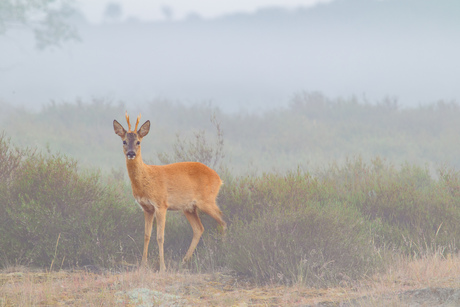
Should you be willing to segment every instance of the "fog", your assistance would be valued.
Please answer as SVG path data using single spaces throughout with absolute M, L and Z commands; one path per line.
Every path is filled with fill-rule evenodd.
M 414 0 L 400 1 L 342 0 L 318 5 L 308 9 L 286 10 L 274 8 L 259 11 L 254 14 L 235 14 L 213 19 L 203 19 L 196 15 L 180 21 L 143 22 L 133 19 L 122 22 L 108 22 L 98 25 L 89 24 L 82 18 L 72 20 L 77 24 L 81 41 L 68 43 L 61 48 L 53 48 L 40 51 L 35 49 L 32 34 L 21 31 L 11 32 L 0 38 L 0 102 L 37 108 L 52 101 L 73 101 L 77 98 L 108 97 L 126 104 L 140 104 L 156 98 L 177 100 L 183 103 L 211 102 L 225 111 L 258 110 L 285 105 L 294 94 L 303 91 L 319 91 L 330 97 L 346 97 L 355 96 L 374 103 L 387 96 L 396 97 L 402 106 L 414 106 L 440 100 L 458 100 L 460 96 L 458 81 L 460 74 L 460 2 L 453 0 Z

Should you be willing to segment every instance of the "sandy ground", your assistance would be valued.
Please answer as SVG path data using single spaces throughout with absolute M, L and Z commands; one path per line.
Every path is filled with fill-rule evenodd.
M 12 268 L 0 274 L 0 306 L 460 306 L 460 276 L 456 275 L 456 270 L 452 271 L 452 276 L 425 280 L 416 277 L 412 279 L 395 272 L 366 281 L 354 286 L 329 288 L 325 289 L 310 288 L 299 285 L 289 286 L 256 286 L 247 281 L 239 279 L 229 273 L 193 274 L 187 272 L 162 274 L 148 269 L 135 269 L 129 272 L 117 273 L 82 270 L 51 272 L 35 271 L 25 268 Z

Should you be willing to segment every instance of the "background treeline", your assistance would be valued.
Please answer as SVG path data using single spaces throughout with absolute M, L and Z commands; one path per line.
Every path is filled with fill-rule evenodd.
M 388 162 L 389 158 L 356 156 L 351 158 L 341 156 L 348 144 L 343 138 L 347 136 L 350 143 L 359 144 L 358 140 L 388 141 L 420 134 L 433 141 L 455 127 L 456 104 L 439 103 L 435 106 L 410 110 L 400 110 L 390 101 L 374 106 L 348 101 L 330 101 L 320 95 L 297 96 L 288 108 L 259 115 L 224 115 L 208 106 L 186 107 L 169 103 L 151 104 L 151 120 L 159 133 L 149 137 L 155 151 L 167 149 L 154 159 L 179 160 L 191 157 L 201 161 L 215 161 L 224 182 L 218 201 L 229 227 L 226 240 L 222 241 L 214 220 L 202 214 L 206 231 L 193 259 L 188 268 L 204 272 L 229 270 L 259 283 L 279 282 L 288 284 L 298 282 L 314 286 L 326 286 L 356 280 L 380 270 L 396 256 L 403 255 L 414 257 L 431 253 L 448 256 L 459 251 L 457 239 L 460 235 L 460 175 L 455 167 L 432 167 L 406 156 L 407 162 Z M 132 198 L 124 170 L 101 171 L 87 166 L 102 159 L 96 156 L 112 146 L 108 138 L 113 135 L 111 112 L 123 113 L 124 105 L 113 106 L 104 102 L 95 102 L 91 104 L 56 104 L 46 107 L 38 114 L 12 108 L 2 121 L 15 119 L 15 135 L 25 138 L 23 134 L 30 130 L 32 140 L 43 136 L 43 147 L 17 147 L 8 129 L 0 137 L 0 267 L 21 264 L 55 269 L 91 265 L 117 269 L 125 263 L 139 263 L 143 239 L 143 216 Z M 171 211 L 168 215 L 165 237 L 167 267 L 177 268 L 192 238 L 191 228 L 181 213 Z M 237 130 L 246 136 L 247 152 L 268 161 L 278 169 L 255 172 L 234 171 L 223 155 L 232 155 L 235 160 Z M 327 163 L 312 165 L 289 160 L 311 147 L 312 157 L 321 156 L 314 144 L 323 144 Z M 172 125 L 167 118 L 174 118 L 179 131 L 187 129 L 187 122 L 194 122 L 196 129 L 209 129 L 207 136 L 199 131 L 191 134 L 187 141 L 165 128 Z M 264 156 L 257 145 L 271 142 L 300 148 L 283 154 L 281 145 Z M 439 159 L 443 156 L 419 136 L 413 147 L 423 160 L 422 148 L 432 149 Z M 104 157 L 124 166 L 120 145 L 116 140 L 115 158 L 109 153 Z M 52 147 L 70 150 L 81 154 L 81 161 L 56 152 Z M 152 262 L 157 256 L 157 246 L 153 239 L 150 250 Z M 208 121 L 213 111 L 223 118 L 221 123 Z M 436 122 L 430 129 L 419 124 L 424 118 L 427 123 L 432 120 Z M 222 149 L 222 130 L 226 141 L 233 150 Z M 329 142 L 341 139 L 342 151 Z M 288 138 L 295 139 L 304 136 L 304 142 L 287 142 Z M 165 116 L 153 118 L 153 108 Z M 442 150 L 456 149 L 453 141 Z M 308 131 L 316 131 L 312 142 Z M 251 123 L 263 130 L 249 129 Z M 415 127 L 407 126 L 411 117 Z M 365 132 L 354 126 L 367 127 Z M 231 124 L 231 118 L 242 125 Z M 302 166 L 287 169 L 295 163 Z M 407 119 L 405 126 L 399 117 Z M 236 130 L 227 133 L 230 126 Z
M 151 120 L 152 128 L 143 145 L 143 158 L 152 163 L 160 163 L 158 153 L 170 152 L 179 132 L 182 141 L 193 141 L 197 134 L 203 134 L 212 144 L 217 140 L 215 127 L 209 120 L 214 113 L 224 133 L 226 162 L 234 174 L 246 173 L 248 169 L 253 173 L 260 173 L 264 171 L 294 169 L 299 165 L 317 167 L 335 160 L 343 162 L 345 158 L 360 155 L 367 160 L 378 155 L 395 163 L 409 161 L 428 165 L 431 170 L 442 164 L 460 167 L 460 143 L 458 139 L 460 109 L 458 103 L 441 101 L 428 105 L 415 108 L 400 108 L 396 100 L 388 98 L 372 104 L 363 99 L 354 98 L 344 99 L 330 99 L 318 93 L 302 93 L 293 97 L 286 107 L 253 113 L 243 111 L 230 114 L 222 112 L 209 103 L 186 105 L 174 101 L 158 100 L 135 107 L 127 107 L 121 102 L 110 101 L 106 99 L 96 99 L 90 102 L 52 103 L 35 112 L 0 103 L 0 129 L 4 129 L 18 146 L 36 146 L 40 149 L 50 148 L 75 158 L 86 166 L 92 166 L 106 171 L 125 169 L 119 138 L 113 133 L 112 122 L 114 118 L 125 125 L 124 115 L 126 108 L 133 118 L 142 112 L 142 121 Z

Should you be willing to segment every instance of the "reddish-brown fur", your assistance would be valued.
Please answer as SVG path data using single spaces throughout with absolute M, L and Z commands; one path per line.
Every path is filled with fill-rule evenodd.
M 222 213 L 216 204 L 216 200 L 222 181 L 216 172 L 202 163 L 194 162 L 183 162 L 160 166 L 145 164 L 142 159 L 140 143 L 150 130 L 150 121 L 145 123 L 136 131 L 140 117 L 138 116 L 135 131 L 126 131 L 115 119 L 113 123 L 115 133 L 121 137 L 124 143 L 123 147 L 126 159 L 126 163 L 134 197 L 144 211 L 145 223 L 145 230 L 144 247 L 142 261 L 145 265 L 147 258 L 148 250 L 153 224 L 153 218 L 157 218 L 157 240 L 159 248 L 160 271 L 165 271 L 163 243 L 166 214 L 167 210 L 179 210 L 183 211 L 193 230 L 193 238 L 189 248 L 183 260 L 184 262 L 190 259 L 204 230 L 204 228 L 198 215 L 197 208 L 211 216 L 222 226 L 225 232 L 226 224 L 222 218 Z M 131 129 L 128 115 L 126 114 L 129 130 Z

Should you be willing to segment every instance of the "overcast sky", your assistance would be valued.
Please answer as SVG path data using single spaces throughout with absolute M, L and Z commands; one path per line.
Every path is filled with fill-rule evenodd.
M 245 12 L 249 13 L 268 7 L 278 7 L 289 8 L 308 7 L 321 2 L 330 2 L 333 0 L 195 0 L 197 1 L 183 0 L 153 1 L 149 0 L 77 0 L 76 4 L 85 15 L 90 22 L 95 23 L 101 22 L 108 3 L 116 3 L 120 5 L 122 10 L 122 19 L 133 17 L 144 21 L 151 20 L 160 20 L 165 18 L 163 11 L 166 6 L 171 10 L 173 19 L 181 19 L 190 14 L 197 14 L 205 18 L 214 18 L 222 15 L 240 12 Z
M 460 99 L 460 90 L 458 86 L 460 43 L 460 0 L 318 0 L 240 1 L 205 0 L 197 1 L 173 0 L 167 1 L 111 0 L 121 6 L 122 20 L 136 18 L 141 21 L 163 20 L 165 1 L 178 22 L 111 22 L 103 16 L 110 0 L 74 0 L 91 24 L 79 23 L 81 41 L 65 44 L 62 48 L 39 51 L 35 49 L 29 33 L 22 32 L 15 36 L 4 36 L 0 50 L 0 101 L 37 107 L 52 101 L 73 101 L 77 98 L 106 97 L 137 104 L 160 98 L 176 100 L 186 103 L 209 101 L 227 111 L 275 107 L 285 104 L 297 93 L 319 91 L 329 97 L 365 97 L 366 101 L 377 102 L 388 96 L 394 97 L 405 106 L 432 103 L 441 99 L 448 101 Z M 197 14 L 210 20 L 181 19 L 190 14 Z M 245 12 L 247 16 L 212 19 L 224 15 Z M 285 9 L 256 12 L 274 6 Z

